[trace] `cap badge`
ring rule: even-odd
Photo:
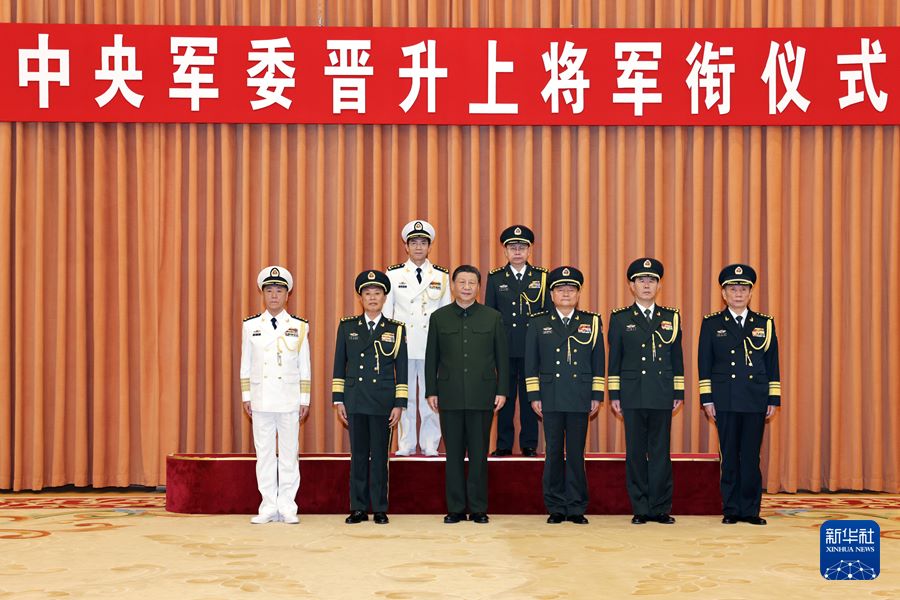
[[[273,267],[270,271],[270,276],[273,277],[278,277],[280,274],[279,269]]]
[[[651,268],[652,264],[650,260],[648,259],[644,261],[643,266],[646,268]]]
[[[570,272],[571,273],[569,268],[564,268],[562,271],[562,275],[567,277],[570,276]]]
[[[514,234],[517,235],[521,235],[522,231],[520,227],[516,227],[514,230]]]
[[[418,231],[424,230],[423,229],[423,225],[421,222],[417,221],[414,226],[414,229]]]
[[[742,275],[743,273],[743,269],[741,266],[737,266],[734,271],[736,275]]]
[[[375,280],[375,273],[370,271],[367,276],[367,279],[371,281],[371,280]]]

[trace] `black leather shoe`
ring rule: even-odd
[[[368,516],[366,512],[357,510],[353,510],[350,514],[345,520],[345,524],[356,524],[368,520]]]
[[[445,524],[454,524],[463,521],[467,520],[465,513],[448,513],[443,520]]]
[[[647,520],[646,516],[642,515],[634,515],[631,521],[631,524],[635,525],[644,524],[648,521]]]
[[[568,521],[577,524],[584,525],[589,523],[588,519],[582,515],[569,515],[567,518]]]
[[[547,519],[547,523],[552,524],[558,524],[563,522],[567,518],[561,513],[551,513]]]
[[[375,512],[373,518],[374,524],[389,524],[389,519],[385,512]]]
[[[754,525],[766,525],[767,523],[766,519],[758,516],[751,516],[749,517],[744,517],[742,520],[747,523]]]
[[[738,522],[738,518],[736,516],[730,515],[723,515],[722,521],[722,524],[731,525],[731,524],[735,524]]]
[[[499,457],[508,456],[512,454],[512,450],[510,449],[504,449],[498,448],[490,454],[494,457]]]
[[[489,516],[485,513],[472,513],[470,519],[474,522],[480,524],[485,524],[489,522]]]
[[[522,450],[522,455],[526,457],[536,457],[537,455],[536,449],[532,447],[523,447]]]
[[[665,514],[656,515],[652,516],[648,519],[661,524],[675,524],[675,519],[671,515],[663,513]]]

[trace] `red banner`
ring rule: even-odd
[[[0,29],[0,121],[304,123],[512,125],[838,125],[900,124],[900,79],[890,75],[890,61],[900,61],[900,28],[692,29],[488,29],[280,27],[230,27],[1,24]]]

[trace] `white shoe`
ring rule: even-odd
[[[270,514],[266,515],[260,514],[251,518],[250,521],[253,524],[264,524],[275,521],[279,521],[279,516],[276,514]]]
[[[427,450],[423,452],[426,457],[435,457],[439,456],[439,454],[437,450]]]
[[[285,523],[293,525],[294,524],[298,524],[300,521],[298,516],[294,514],[295,515],[282,515],[281,521]]]
[[[395,453],[397,457],[398,456],[402,456],[407,457],[413,454],[415,450],[399,450]]]

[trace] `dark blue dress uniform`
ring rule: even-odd
[[[382,316],[372,332],[369,327],[367,316],[363,315],[344,317],[339,324],[336,341],[332,391],[334,403],[343,403],[347,412],[351,449],[350,496],[351,511],[367,512],[370,505],[374,513],[386,513],[388,504],[388,453],[390,441],[389,417],[393,408],[406,408],[408,399],[406,334],[403,323]],[[378,285],[387,291],[391,288],[387,276],[379,271],[366,271],[356,279],[358,294],[368,285]]]
[[[714,403],[721,456],[721,492],[725,519],[743,520],[759,518],[762,484],[759,459],[767,408],[780,405],[781,391],[777,338],[774,319],[770,316],[747,309],[744,322],[740,326],[727,308],[704,317],[700,332],[698,355],[700,398],[702,404]],[[722,286],[738,283],[752,286],[756,281],[756,273],[748,265],[730,265],[721,272],[719,280]]]
[[[626,485],[636,521],[655,520],[674,522],[667,516],[671,510],[673,486],[670,452],[670,431],[674,401],[684,400],[684,368],[682,344],[681,318],[678,309],[656,305],[649,321],[639,305],[635,304],[612,311],[608,330],[609,352],[608,380],[610,400],[620,400],[625,426],[626,446]],[[630,264],[627,275],[630,281],[646,275],[661,279],[664,271],[663,264],[653,258],[641,258]]]
[[[527,263],[519,279],[508,264],[490,271],[487,279],[485,305],[495,309],[501,313],[504,326],[507,332],[510,361],[509,378],[509,398],[498,414],[496,447],[498,455],[509,454],[513,446],[515,431],[514,419],[518,403],[520,427],[519,445],[525,454],[533,455],[537,446],[538,436],[537,417],[529,404],[525,387],[524,359],[525,339],[530,316],[545,311],[550,304],[547,292],[547,270]],[[518,243],[534,244],[534,233],[524,225],[514,225],[504,230],[500,235],[501,244]]]
[[[564,515],[570,518],[583,516],[589,503],[584,461],[584,449],[592,400],[602,402],[604,397],[605,351],[601,317],[596,313],[575,309],[568,324],[564,324],[555,306],[547,312],[532,316],[526,336],[525,368],[527,393],[530,402],[540,402],[543,417],[546,453],[543,477],[543,491],[546,508],[551,515]],[[561,267],[550,272],[550,289],[560,282],[580,287],[584,277],[573,267]]]

